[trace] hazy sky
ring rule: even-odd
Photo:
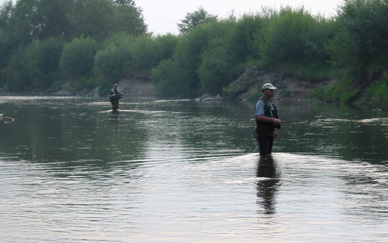
[[[155,34],[178,33],[177,25],[181,20],[185,18],[186,14],[196,11],[201,6],[208,12],[221,18],[226,18],[233,12],[237,18],[238,17],[245,13],[253,13],[260,12],[263,7],[269,7],[279,9],[280,6],[288,6],[297,7],[304,6],[306,10],[310,11],[312,14],[316,14],[320,13],[326,16],[331,16],[335,14],[337,9],[343,2],[343,0],[261,0],[135,0],[136,6],[142,9],[143,15],[149,31]],[[1,4],[7,0],[0,0]]]
[[[239,17],[245,13],[253,13],[260,12],[263,7],[269,7],[278,9],[282,6],[288,6],[297,7],[304,6],[306,10],[310,11],[312,14],[316,14],[320,13],[326,16],[331,16],[336,14],[337,9],[343,2],[343,0],[261,0],[135,0],[136,6],[140,7],[143,11],[143,15],[149,31],[155,34],[164,34],[170,32],[175,34],[178,33],[177,27],[177,23],[184,19],[187,13],[195,12],[201,5],[207,12],[220,18],[227,18],[233,11],[236,17]]]

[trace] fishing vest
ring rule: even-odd
[[[275,128],[280,128],[280,125],[275,126],[275,125],[271,123],[267,123],[258,121],[257,117],[255,114],[256,127],[256,131],[257,135],[261,135],[266,136],[272,135]],[[263,101],[264,105],[264,116],[279,119],[275,105],[263,96],[262,97],[257,100],[259,100]],[[272,106],[275,109],[271,111]]]
[[[121,94],[118,90],[112,89],[110,92],[111,95],[114,94],[116,95],[111,97],[110,96],[111,100],[116,100],[121,99]]]

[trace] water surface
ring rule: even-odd
[[[198,102],[187,100],[166,100],[122,101],[119,115],[112,114],[106,99],[57,97],[0,97],[0,112],[16,120],[11,123],[0,123],[0,206],[1,221],[0,236],[3,242],[268,242],[386,242],[388,235],[388,150],[388,117],[386,113],[354,107],[289,102],[277,104],[282,119],[291,122],[282,124],[272,158],[260,159],[257,153],[257,146],[253,136],[253,105],[223,102]]]

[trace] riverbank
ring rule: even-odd
[[[271,83],[278,88],[277,98],[282,98],[304,100],[308,99],[311,92],[319,86],[324,87],[336,82],[333,80],[328,79],[322,80],[312,80],[300,77],[292,73],[281,73],[277,71],[261,70],[255,64],[244,68],[238,76],[238,78],[234,81],[220,94],[214,96],[206,94],[197,99],[204,100],[222,99],[238,101],[250,101],[255,100],[261,96],[261,86],[265,83]],[[123,78],[118,82],[120,90],[124,93],[124,98],[135,99],[156,99],[158,96],[157,91],[148,74],[142,73]],[[41,96],[45,95],[62,96],[78,96],[97,97],[104,93],[108,94],[109,90],[102,92],[99,87],[94,88],[90,90],[85,90],[74,92],[69,85],[63,85],[59,91],[53,92],[48,92],[37,90],[33,90],[21,93],[8,93],[5,88],[0,89],[0,95],[20,95]]]
[[[234,81],[225,89],[223,93],[216,96],[204,95],[198,100],[209,100],[216,99],[218,100],[222,98],[228,100],[247,101],[254,99],[261,95],[261,86],[265,83],[271,83],[279,89],[277,93],[277,98],[294,98],[302,100],[307,100],[311,91],[312,91],[319,85],[329,84],[333,80],[315,80],[313,81],[290,74],[281,74],[275,71],[266,71],[260,70],[257,66],[254,65],[244,68],[238,78]],[[150,79],[145,76],[140,77],[133,77],[120,80],[119,84],[120,90],[124,93],[126,97],[135,98],[157,98],[157,93],[156,88]]]

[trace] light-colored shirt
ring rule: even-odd
[[[256,116],[265,115],[264,105],[265,107],[265,105],[263,101],[262,100],[258,100],[256,104],[256,110],[255,114]],[[273,112],[271,111],[274,111],[274,107],[272,103],[271,102],[271,107],[270,112],[272,118],[273,116]]]

